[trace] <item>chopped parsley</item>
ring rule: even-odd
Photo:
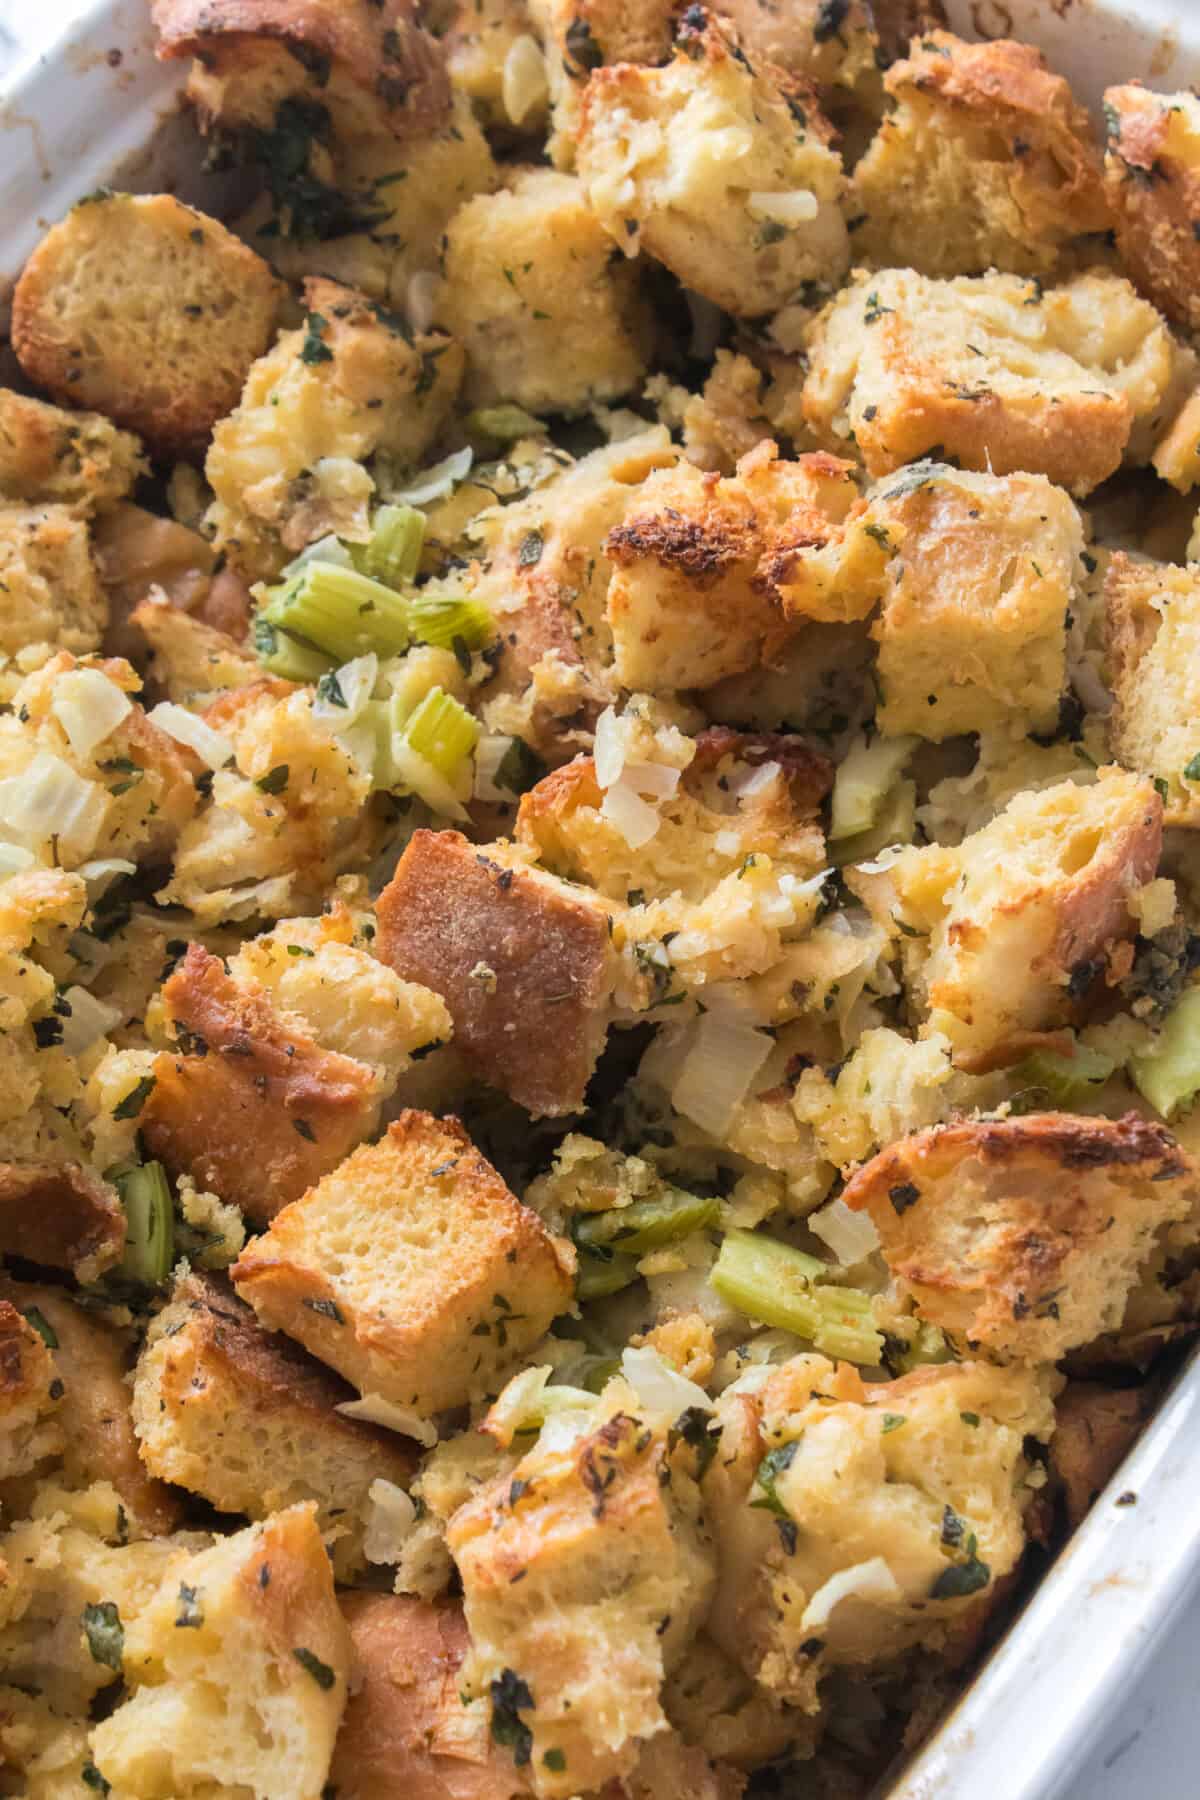
[[[105,1601],[84,1605],[81,1622],[91,1656],[95,1662],[117,1673],[121,1672],[124,1641],[124,1631],[116,1602]]]
[[[336,1677],[334,1670],[305,1646],[293,1647],[292,1655],[323,1691],[330,1691],[335,1685]]]

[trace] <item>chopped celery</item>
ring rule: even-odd
[[[897,1339],[889,1340],[886,1362],[891,1373],[896,1376],[906,1373],[919,1366],[945,1363],[956,1360],[955,1354],[939,1327],[921,1321],[909,1341],[902,1343]]]
[[[578,1257],[576,1277],[576,1296],[579,1301],[586,1302],[616,1293],[633,1283],[638,1275],[636,1258],[601,1246],[591,1247],[581,1244],[578,1248]]]
[[[169,1276],[174,1256],[174,1214],[170,1189],[162,1163],[153,1162],[121,1168],[113,1177],[122,1201],[126,1217],[126,1240],[120,1273],[129,1281],[146,1286],[158,1286]]]
[[[604,1245],[635,1255],[675,1242],[716,1223],[720,1215],[719,1201],[704,1199],[676,1188],[669,1188],[662,1196],[634,1202],[624,1207],[576,1216],[573,1226],[573,1235],[577,1245]]]
[[[829,840],[834,841],[854,837],[869,830],[879,819],[894,783],[901,774],[917,742],[913,736],[856,738],[836,772],[833,792]]]
[[[889,788],[876,822],[866,830],[840,840],[830,847],[830,859],[836,867],[843,867],[872,859],[888,846],[912,842],[915,832],[916,785],[911,779],[900,779]]]
[[[409,748],[428,763],[443,778],[450,779],[456,775],[464,761],[473,751],[481,730],[478,720],[459,702],[438,686],[431,689],[404,724],[402,735]]]
[[[1068,1108],[1087,1096],[1089,1090],[1105,1082],[1117,1066],[1115,1059],[1103,1052],[1077,1042],[1070,1056],[1043,1049],[1035,1051],[1025,1058],[1013,1072],[1021,1086],[1044,1089],[1052,1101]]]
[[[879,1363],[883,1340],[873,1325],[870,1297],[862,1291],[818,1282],[828,1269],[819,1260],[759,1232],[736,1230],[727,1233],[709,1281],[720,1297],[750,1318],[791,1332],[812,1342],[818,1350],[856,1362],[873,1365]]]
[[[395,587],[412,580],[417,573],[424,541],[425,517],[420,511],[408,505],[384,505],[376,511],[372,520],[372,536],[366,544],[353,546],[352,553],[356,567],[365,575]]]
[[[303,683],[315,682],[335,665],[332,658],[301,642],[273,625],[260,614],[254,625],[255,648],[259,662],[266,671],[283,679]]]
[[[466,425],[469,434],[502,443],[514,441],[525,436],[540,434],[545,430],[540,421],[514,403],[503,403],[475,410],[467,416]]]
[[[314,561],[304,566],[293,579],[269,592],[271,597],[259,618],[343,662],[372,650],[386,656],[404,650],[410,641],[407,602],[386,585],[354,570]]]
[[[409,615],[412,633],[417,640],[440,647],[449,648],[459,641],[468,649],[478,649],[496,635],[496,627],[491,613],[483,603],[421,591],[409,600]]]
[[[1200,986],[1185,991],[1164,1020],[1152,1049],[1143,1055],[1130,1058],[1130,1072],[1137,1089],[1164,1118],[1169,1118],[1191,1100],[1200,1088]]]

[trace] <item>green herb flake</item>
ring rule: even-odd
[[[492,1705],[491,1734],[495,1742],[511,1749],[516,1767],[526,1766],[530,1761],[532,1752],[532,1732],[519,1716],[520,1710],[532,1710],[535,1701],[528,1685],[512,1668],[506,1668],[489,1684]]]
[[[124,1631],[116,1602],[106,1601],[84,1605],[81,1622],[91,1656],[95,1662],[117,1673],[121,1672],[124,1641]]]
[[[178,1608],[174,1622],[177,1628],[200,1628],[204,1622],[204,1613],[199,1601],[199,1590],[181,1581],[178,1592]]]
[[[40,1337],[49,1349],[59,1349],[59,1340],[54,1329],[37,1306],[23,1310],[23,1316],[27,1322]]]
[[[329,323],[324,316],[315,312],[306,313],[304,324],[305,333],[300,350],[300,360],[307,365],[316,365],[333,360],[333,352],[323,340]]]
[[[769,1511],[783,1518],[791,1517],[776,1492],[777,1479],[793,1462],[799,1447],[798,1440],[793,1440],[775,1447],[767,1453],[758,1466],[755,1476],[755,1484],[761,1491],[763,1497],[750,1502],[752,1507]]]
[[[519,567],[530,567],[536,565],[541,558],[544,548],[544,539],[540,530],[531,530],[525,535],[520,544],[517,559]]]
[[[1184,779],[1191,781],[1200,781],[1200,753],[1196,753],[1185,766],[1182,772]]]
[[[115,1107],[112,1115],[115,1120],[127,1120],[137,1118],[141,1113],[146,1101],[156,1085],[156,1078],[152,1073],[140,1078],[131,1090]]]
[[[292,1655],[323,1691],[330,1691],[335,1686],[336,1678],[334,1670],[319,1658],[308,1648],[302,1646],[293,1648]]]
[[[907,1415],[885,1412],[882,1421],[881,1434],[886,1435],[902,1427],[907,1422]]]
[[[254,785],[261,792],[268,795],[278,795],[287,790],[290,770],[288,763],[275,766],[261,777],[257,778]]]
[[[91,1760],[84,1762],[80,1771],[80,1777],[83,1783],[102,1795],[108,1795],[110,1791],[110,1784]]]
[[[555,1773],[565,1772],[567,1765],[566,1756],[562,1750],[557,1748],[551,1748],[544,1753],[542,1760],[546,1768]]]
[[[987,1586],[990,1580],[990,1568],[972,1553],[966,1562],[949,1566],[935,1579],[929,1596],[934,1599],[946,1599],[966,1597],[979,1591]]]
[[[981,1424],[981,1419],[979,1414],[972,1411],[961,1411],[959,1416],[962,1422],[968,1426],[976,1429]]]

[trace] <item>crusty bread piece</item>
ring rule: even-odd
[[[17,1257],[40,1266],[69,1271],[83,1284],[91,1283],[120,1260],[126,1240],[126,1219],[116,1190],[80,1163],[4,1163],[0,1163],[0,1256]]]
[[[1200,565],[1181,566],[1142,561],[1118,550],[1110,558],[1104,581],[1106,650],[1114,703],[1109,722],[1110,752],[1126,766],[1153,778],[1165,800],[1164,824],[1200,828],[1200,776],[1189,776],[1200,742]]]
[[[1198,1171],[1164,1127],[1131,1113],[1119,1120],[1050,1113],[931,1127],[884,1149],[852,1177],[842,1196],[850,1208],[869,1210],[890,1268],[912,1291],[920,1313],[962,1341],[1029,1363],[1046,1363],[1120,1325],[1126,1299],[1161,1227],[1190,1214],[1200,1190]]]
[[[536,1214],[518,1202],[456,1121],[405,1110],[378,1144],[363,1147],[275,1218],[265,1234],[251,1241],[231,1271],[236,1287],[268,1327],[282,1329],[366,1393],[427,1416],[495,1388],[497,1377],[543,1336],[552,1319],[571,1305],[573,1257],[568,1245],[548,1234]]]
[[[159,1053],[154,1062],[154,1082],[138,1118],[147,1148],[174,1173],[192,1173],[202,1186],[239,1206],[253,1222],[263,1225],[332,1168],[375,1127],[379,1101],[371,1070],[349,1057],[323,1049],[294,1014],[281,1013],[256,984],[236,982],[217,958],[194,941],[160,992],[166,1027],[175,1034],[178,1049]]]
[[[1049,1466],[1052,1475],[1061,1486],[1069,1528],[1077,1528],[1130,1449],[1160,1395],[1158,1381],[1138,1387],[1114,1388],[1091,1381],[1071,1380],[1056,1403],[1056,1426],[1050,1449]]]
[[[546,151],[553,165],[567,170],[574,165],[582,96],[592,69],[602,65],[660,64],[666,60],[671,50],[674,7],[671,0],[529,0],[529,18],[541,42],[551,115]]]
[[[218,222],[164,194],[135,196],[104,191],[79,204],[41,240],[18,280],[13,299],[12,342],[26,375],[58,400],[88,406],[141,436],[158,456],[201,456],[215,423],[234,407],[251,364],[266,349],[275,325],[282,289],[266,263]]]
[[[837,451],[852,437],[870,473],[878,478],[939,448],[963,467],[1002,473],[1040,472],[1078,496],[1088,492],[1117,468],[1124,456],[1146,459],[1179,398],[1176,385],[1186,369],[1162,319],[1121,276],[1094,270],[1043,292],[1039,282],[1004,273],[934,282],[907,269],[860,273],[817,318],[808,335],[809,372],[803,391],[803,414],[822,442]]]
[[[472,1649],[462,1675],[466,1692],[491,1697],[493,1729],[502,1724],[527,1746],[527,1776],[539,1800],[562,1800],[633,1772],[640,1741],[666,1728],[659,1694],[664,1674],[677,1660],[708,1607],[715,1575],[714,1547],[702,1522],[691,1451],[621,1383],[621,1399],[603,1399],[575,1436],[534,1445],[513,1468],[479,1488],[448,1521],[447,1542],[460,1574]]]
[[[1200,392],[1194,392],[1184,403],[1154,449],[1152,465],[1157,474],[1181,493],[1186,493],[1200,483]]]
[[[576,160],[591,205],[614,240],[629,257],[642,250],[663,263],[688,287],[739,317],[758,317],[784,305],[807,280],[837,281],[850,261],[849,240],[839,204],[844,180],[839,156],[828,147],[829,128],[808,85],[766,65],[753,69],[727,28],[698,6],[684,13],[671,60],[664,67],[641,67],[628,63],[596,68],[583,92]],[[797,209],[788,203],[798,193],[804,196]]]
[[[456,1043],[478,1075],[538,1116],[551,1116],[578,1110],[606,1037],[616,968],[607,908],[595,898],[544,873],[502,864],[455,832],[418,830],[410,840],[391,880],[377,900],[378,954],[402,976],[440,993],[450,1011]]]
[[[732,23],[743,48],[754,64],[769,63],[825,87],[835,84],[852,88],[876,75],[877,23],[875,15],[882,10],[878,0],[839,0],[834,8],[820,0],[792,0],[784,7],[775,0],[718,0],[711,10]]]
[[[245,687],[260,678],[261,669],[255,657],[227,633],[219,630],[193,614],[169,602],[162,594],[144,599],[130,615],[130,621],[150,647],[149,678],[173,702],[188,704],[226,690]]]
[[[109,605],[109,623],[105,635],[106,647],[141,664],[145,656],[145,639],[131,619],[139,605],[163,600],[208,627],[240,642],[247,638],[253,604],[248,587],[240,574],[199,530],[126,501],[107,509],[92,525],[92,538],[99,572]]]
[[[334,1750],[329,1782],[341,1800],[514,1800],[528,1793],[527,1782],[507,1751],[491,1738],[484,1709],[465,1705],[459,1693],[458,1670],[470,1646],[467,1629],[459,1603],[434,1604],[409,1595],[358,1592],[342,1595],[340,1604],[350,1633],[353,1671],[352,1688]]]
[[[187,92],[207,123],[269,129],[282,102],[301,97],[325,106],[333,116],[340,135],[387,133],[396,137],[417,136],[435,126],[449,108],[449,89],[441,50],[417,20],[412,0],[154,0],[152,11],[158,34],[158,55],[164,59],[195,57]]]
[[[87,527],[68,506],[54,503],[34,505],[0,504],[0,589],[5,599],[0,621],[0,650],[10,657],[30,645],[46,642],[77,653],[98,649],[109,611],[90,548]]]
[[[339,1378],[284,1337],[264,1330],[223,1279],[193,1271],[176,1280],[169,1302],[154,1319],[137,1364],[131,1407],[142,1459],[152,1474],[202,1496],[220,1511],[262,1519],[304,1499],[317,1502],[317,1520],[340,1578],[346,1580],[364,1564],[363,1544],[370,1508],[368,1489],[377,1477],[406,1488],[415,1470],[415,1457],[406,1442],[389,1431],[339,1414],[334,1408],[356,1396]]]
[[[893,64],[884,77],[884,89],[895,104],[854,173],[854,207],[864,217],[854,236],[855,255],[879,266],[907,265],[928,276],[975,275],[993,269],[1040,275],[1052,272],[1070,240],[1106,230],[1110,222],[1100,155],[1086,110],[1076,102],[1065,79],[1051,72],[1036,47],[1006,39],[971,44],[947,31],[933,31],[913,43],[905,60]]]
[[[92,1732],[92,1761],[111,1786],[140,1800],[209,1800],[214,1793],[253,1794],[259,1800],[320,1800],[346,1695],[350,1663],[349,1638],[335,1598],[332,1574],[312,1506],[294,1506],[192,1555],[175,1567],[126,1631],[124,1667],[133,1694]]]
[[[704,1630],[693,1639],[679,1665],[671,1674],[663,1689],[663,1705],[676,1731],[681,1732],[688,1743],[697,1745],[724,1764],[749,1769],[793,1757],[808,1758],[820,1741],[825,1722],[819,1717],[782,1704],[776,1697],[747,1677],[740,1664],[721,1650]]]
[[[117,430],[108,418],[93,412],[73,412],[0,387],[0,497],[28,503],[58,503],[85,517],[122,499],[145,468],[140,444],[132,434]]]
[[[1194,228],[1200,215],[1200,99],[1192,92],[1154,93],[1135,83],[1108,88],[1103,99],[1108,132],[1105,162],[1107,195],[1115,221],[1117,245],[1123,264],[1140,290],[1176,323],[1200,330],[1200,245]]]
[[[20,1311],[10,1298],[0,1298],[0,1484],[22,1475],[62,1450],[63,1432],[53,1416],[65,1390],[35,1310],[29,1307]]]
[[[446,229],[442,255],[443,282],[435,304],[437,320],[461,342],[467,355],[466,399],[477,407],[508,400],[536,412],[577,413],[630,392],[645,372],[651,323],[637,292],[637,271],[613,255],[611,240],[590,207],[579,180],[551,169],[517,168],[499,194],[480,195],[459,208]]]

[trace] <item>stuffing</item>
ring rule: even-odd
[[[744,1776],[728,1765],[715,1763],[697,1746],[688,1744],[678,1735],[670,1731],[658,1733],[643,1745],[633,1769],[612,1784],[615,1800],[659,1800],[666,1794],[686,1794],[689,1800],[741,1800],[746,1785]]]
[[[453,1022],[456,1043],[478,1075],[539,1116],[577,1111],[606,1037],[618,965],[610,933],[610,910],[598,898],[544,873],[495,860],[496,845],[479,851],[458,833],[415,831],[377,905],[379,956],[402,976],[443,996]]]
[[[680,420],[686,457],[700,468],[732,475],[739,458],[750,453],[763,438],[772,436],[773,428],[765,410],[765,377],[747,356],[718,348],[713,369],[700,393],[682,399]]]
[[[79,1163],[26,1163],[0,1162],[0,1255],[72,1273],[83,1285],[93,1282],[120,1260],[126,1239],[125,1216],[116,1190],[91,1170]]]
[[[0,1763],[8,1780],[19,1781],[26,1800],[76,1800],[87,1762],[87,1725],[80,1719],[63,1719],[40,1697],[35,1697],[15,1687],[1,1687],[0,1692]]]
[[[797,1082],[793,1107],[797,1118],[812,1128],[820,1154],[842,1170],[850,1170],[881,1147],[921,1127],[940,1122],[962,1098],[963,1077],[955,1080],[948,1041],[938,1033],[913,1042],[886,1026],[864,1030],[851,1056],[829,1074],[818,1068],[803,1069]]]
[[[318,1043],[301,1014],[275,1005],[269,991],[247,974],[237,981],[218,958],[194,941],[161,990],[162,1021],[175,1046],[157,1053],[144,1080],[137,1126],[151,1154],[173,1173],[190,1173],[225,1201],[238,1205],[254,1223],[264,1224],[338,1164],[377,1124],[381,1090],[371,1067]]]
[[[457,1673],[470,1646],[465,1621],[457,1603],[433,1604],[411,1596],[359,1592],[342,1596],[341,1606],[350,1634],[355,1676],[334,1752],[329,1784],[346,1800],[492,1800],[514,1800],[528,1792],[526,1781],[504,1748],[490,1737],[485,1708],[462,1702]]]
[[[5,601],[0,629],[0,649],[7,659],[30,645],[45,644],[80,653],[97,649],[107,620],[107,605],[90,546],[86,524],[65,504],[5,504],[0,504],[0,589]]]
[[[141,446],[132,434],[119,430],[100,413],[71,411],[0,387],[0,495],[6,501],[64,506],[77,516],[87,516],[122,500],[145,469]]]
[[[582,98],[591,71],[603,65],[653,65],[666,61],[671,51],[674,9],[670,0],[529,0],[529,13],[541,40],[545,79],[552,110],[546,151],[556,166],[568,169],[574,161]]]
[[[81,202],[43,238],[22,272],[13,295],[12,342],[25,374],[59,402],[85,405],[143,438],[156,455],[200,456],[213,426],[235,403],[248,371],[270,342],[281,300],[281,288],[266,263],[217,221],[167,195],[129,195],[103,190]]]
[[[526,0],[455,0],[451,23],[443,38],[448,74],[456,95],[462,95],[490,126],[513,126],[525,131],[544,126],[547,95],[547,71]]]
[[[310,541],[334,531],[365,539],[372,480],[360,465],[379,452],[400,466],[417,466],[446,421],[457,395],[463,368],[462,349],[442,333],[412,331],[402,315],[379,307],[355,291],[320,276],[305,281],[303,325],[285,333],[248,371],[240,400],[215,429],[204,470],[217,499],[210,511],[217,546],[250,575],[270,577]]]
[[[702,694],[704,713],[719,723],[761,731],[810,730],[828,745],[846,731],[865,723],[874,705],[874,695],[866,692],[867,673],[875,651],[862,623],[796,620],[788,640],[773,657],[772,663],[720,681]]]
[[[232,1271],[236,1288],[268,1327],[285,1330],[365,1393],[425,1417],[486,1391],[571,1304],[573,1259],[568,1245],[547,1234],[536,1215],[518,1202],[457,1122],[405,1110],[378,1144],[359,1149],[248,1245]]]
[[[482,1488],[451,1517],[446,1537],[460,1575],[472,1648],[461,1675],[466,1693],[490,1697],[493,1735],[508,1743],[540,1800],[570,1796],[633,1772],[642,1741],[665,1730],[660,1685],[706,1611],[713,1585],[714,1556],[703,1522],[695,1474],[699,1457],[664,1414],[643,1406],[635,1391],[617,1379],[602,1399],[552,1421],[513,1469]]]
[[[158,594],[140,602],[129,618],[150,648],[148,680],[174,703],[204,707],[218,692],[246,687],[258,679],[260,672],[256,659],[233,638]]]
[[[1194,393],[1183,404],[1169,428],[1155,447],[1152,462],[1155,473],[1181,493],[1187,493],[1200,482],[1200,393]],[[1197,560],[1189,549],[1188,560]]]
[[[906,930],[927,942],[907,936],[910,990],[928,1014],[928,1029],[946,1033],[959,1067],[976,1071],[1019,1059],[1038,1034],[1066,1024],[1100,975],[1114,944],[1130,938],[1137,930],[1130,897],[1156,875],[1162,832],[1162,803],[1150,782],[1110,766],[1089,786],[1070,781],[1016,795],[996,818],[952,849],[933,846],[905,849],[882,875],[856,879],[855,886],[880,884],[896,903]]]
[[[1165,826],[1200,826],[1200,770],[1195,761],[1200,744],[1195,727],[1200,698],[1200,567],[1150,563],[1117,551],[1109,561],[1103,588],[1108,664],[1114,702],[1109,721],[1110,752],[1126,766],[1152,778],[1163,799]]]
[[[1074,98],[1066,80],[1050,71],[1038,49],[1006,39],[970,44],[948,32],[935,30],[913,43],[906,58],[887,69],[883,88],[895,104],[854,173],[854,205],[865,217],[854,238],[855,255],[876,266],[906,265],[927,276],[976,275],[994,269],[1035,276],[1052,273],[1072,239],[1107,230],[1110,223],[1101,159],[1086,111]]]
[[[132,1693],[92,1732],[92,1760],[106,1782],[137,1800],[185,1800],[219,1791],[250,1792],[264,1800],[317,1800],[324,1786],[345,1701],[350,1664],[349,1637],[336,1602],[332,1574],[311,1506],[295,1506],[197,1552],[175,1566],[125,1632],[124,1668]]]
[[[461,343],[468,363],[463,395],[475,407],[508,401],[535,412],[577,413],[630,392],[645,372],[650,323],[638,298],[636,272],[613,257],[611,242],[577,178],[549,169],[517,168],[505,190],[466,202],[452,218],[446,230],[442,263],[443,282],[434,303],[436,319]]]
[[[829,449],[840,450],[852,438],[872,476],[884,476],[938,448],[966,468],[1010,474],[1021,470],[1045,475],[1075,495],[1085,495],[1118,467],[1123,457],[1144,461],[1179,397],[1175,388],[1187,365],[1158,314],[1116,274],[1095,270],[1044,291],[1038,281],[1002,273],[937,282],[904,269],[857,276],[816,319],[808,335],[809,371],[803,393],[803,415]]]
[[[1115,1472],[1143,1426],[1156,1395],[1153,1385],[1130,1388],[1110,1388],[1095,1382],[1071,1380],[1056,1401],[1056,1427],[1049,1458],[1050,1473],[1061,1486],[1069,1525],[1076,1529]]]
[[[628,63],[594,69],[583,95],[577,141],[577,166],[593,210],[627,257],[643,251],[665,264],[684,285],[738,317],[756,317],[779,309],[809,280],[837,281],[850,261],[849,240],[839,204],[844,180],[839,156],[828,147],[829,128],[808,85],[766,65],[756,70],[719,23],[698,7],[688,9],[678,29],[674,57],[662,68],[647,68]]]
[[[1025,1456],[1026,1439],[1044,1443],[1053,1431],[1052,1383],[1045,1375],[973,1362],[922,1367],[895,1381],[865,1383],[851,1366],[805,1354],[727,1390],[717,1405],[721,1444],[705,1485],[708,1505],[722,1548],[719,1584],[707,1627],[712,1638],[761,1688],[811,1713],[818,1711],[817,1682],[830,1667],[872,1665],[916,1644],[938,1651],[965,1619],[987,1610],[997,1584],[1016,1567],[1024,1546],[1022,1515],[1040,1471]]]
[[[1107,137],[1105,159],[1106,192],[1114,221],[1117,247],[1123,263],[1138,288],[1175,323],[1200,330],[1200,251],[1194,227],[1200,211],[1200,99],[1188,91],[1162,95],[1135,83],[1109,88],[1103,97]]]
[[[187,91],[206,125],[270,129],[283,102],[318,104],[328,111],[341,135],[421,136],[440,121],[449,105],[449,85],[439,47],[417,22],[408,0],[244,0],[155,0],[152,8],[161,59],[194,58]]]
[[[1160,1228],[1187,1217],[1196,1202],[1196,1168],[1165,1129],[1130,1113],[1120,1120],[1049,1114],[939,1126],[894,1143],[860,1168],[842,1195],[850,1209],[869,1209],[890,1268],[911,1290],[921,1315],[972,1346],[1028,1362],[1050,1362],[1120,1324],[1125,1302]]]
[[[740,44],[753,62],[771,64],[822,86],[867,87],[877,70],[877,33],[880,23],[874,15],[883,11],[877,0],[839,0],[832,7],[821,0],[794,0],[784,8],[774,0],[720,0],[712,9],[735,27]]]
[[[814,1715],[781,1702],[776,1695],[749,1679],[740,1664],[720,1650],[710,1637],[701,1632],[663,1688],[663,1703],[672,1724],[687,1742],[700,1746],[710,1755],[734,1766],[750,1768],[790,1757],[809,1758],[821,1736],[823,1721]]]
[[[62,1434],[54,1415],[64,1388],[35,1309],[19,1310],[11,1299],[0,1299],[0,1484],[24,1474],[62,1450]]]
[[[221,1279],[192,1272],[177,1278],[168,1304],[154,1318],[137,1363],[131,1407],[142,1459],[153,1475],[201,1495],[220,1511],[261,1519],[305,1499],[317,1502],[317,1522],[343,1581],[363,1566],[372,1481],[379,1479],[407,1488],[416,1462],[405,1441],[378,1427],[334,1410],[355,1398],[353,1390],[283,1336],[262,1330],[251,1311]]]
[[[240,642],[247,636],[251,607],[250,593],[245,581],[200,531],[175,519],[161,517],[127,501],[107,510],[92,528],[96,560],[109,607],[109,622],[105,637],[106,648],[139,661],[144,658],[144,638],[129,622],[138,606],[164,600],[205,625]]]

